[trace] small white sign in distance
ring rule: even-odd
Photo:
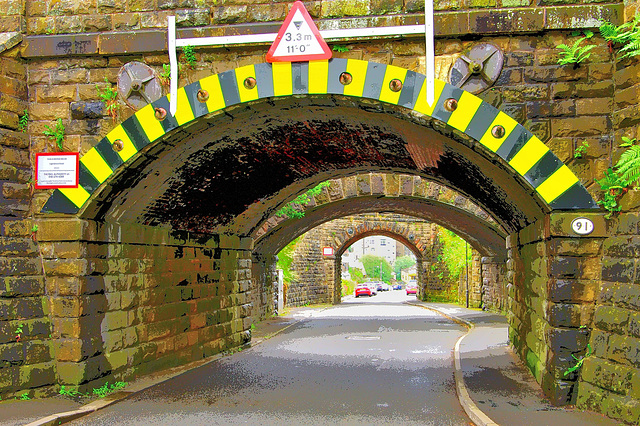
[[[571,227],[574,232],[579,235],[587,235],[593,232],[594,228],[594,223],[590,219],[584,218],[575,218],[571,223]]]
[[[296,1],[281,27],[275,40],[268,52],[266,58],[268,62],[295,62],[326,59],[330,59],[333,53],[320,34],[315,24],[308,13],[302,2]]]

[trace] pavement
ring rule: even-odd
[[[464,324],[469,328],[469,332],[458,340],[454,352],[456,386],[460,403],[473,422],[479,426],[507,425],[511,426],[524,425],[560,425],[567,426],[590,425],[599,426],[618,425],[619,423],[597,413],[585,412],[572,407],[555,407],[546,400],[530,372],[515,355],[509,346],[506,317],[473,309],[467,309],[453,304],[427,303],[417,300],[411,304],[439,312],[457,322]],[[90,402],[61,397],[26,400],[10,400],[0,402],[0,425],[57,425],[65,423],[117,402],[137,392],[169,379],[204,364],[214,361],[226,355],[221,354],[211,358],[139,379],[129,384],[125,390]],[[252,341],[247,345],[254,346],[285,330],[302,319],[296,312],[313,309],[309,307],[288,309],[286,315],[272,318],[258,323],[252,333]]]

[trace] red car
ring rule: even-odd
[[[355,291],[355,296],[356,298],[360,296],[367,296],[371,297],[372,296],[372,292],[370,287],[365,283],[361,283],[356,286]]]
[[[412,294],[417,294],[417,285],[413,284],[408,284],[406,287],[406,293],[407,295]]]

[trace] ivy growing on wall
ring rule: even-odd
[[[305,217],[305,214],[303,208],[311,202],[312,198],[320,194],[323,188],[329,186],[330,182],[323,182],[318,185],[310,189],[287,204],[276,212],[275,215],[292,219]]]

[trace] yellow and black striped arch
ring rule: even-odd
[[[212,75],[178,90],[176,115],[159,120],[155,117],[155,108],[163,108],[169,112],[169,96],[164,97],[143,108],[115,128],[80,159],[80,184],[77,189],[56,189],[41,211],[75,214],[85,205],[97,188],[139,151],[160,138],[168,132],[204,115],[234,105],[263,98],[310,94],[336,94],[373,99],[411,109],[439,120],[464,133],[506,161],[516,173],[523,177],[551,208],[563,210],[597,208],[597,204],[569,168],[550,151],[547,146],[509,116],[471,94],[442,81],[436,79],[434,104],[430,106],[426,101],[426,76],[399,67],[352,59],[331,59],[331,60],[294,63],[265,63],[245,66],[219,74]],[[119,151],[113,149],[114,142],[118,144]],[[208,95],[198,97],[199,92]]]

